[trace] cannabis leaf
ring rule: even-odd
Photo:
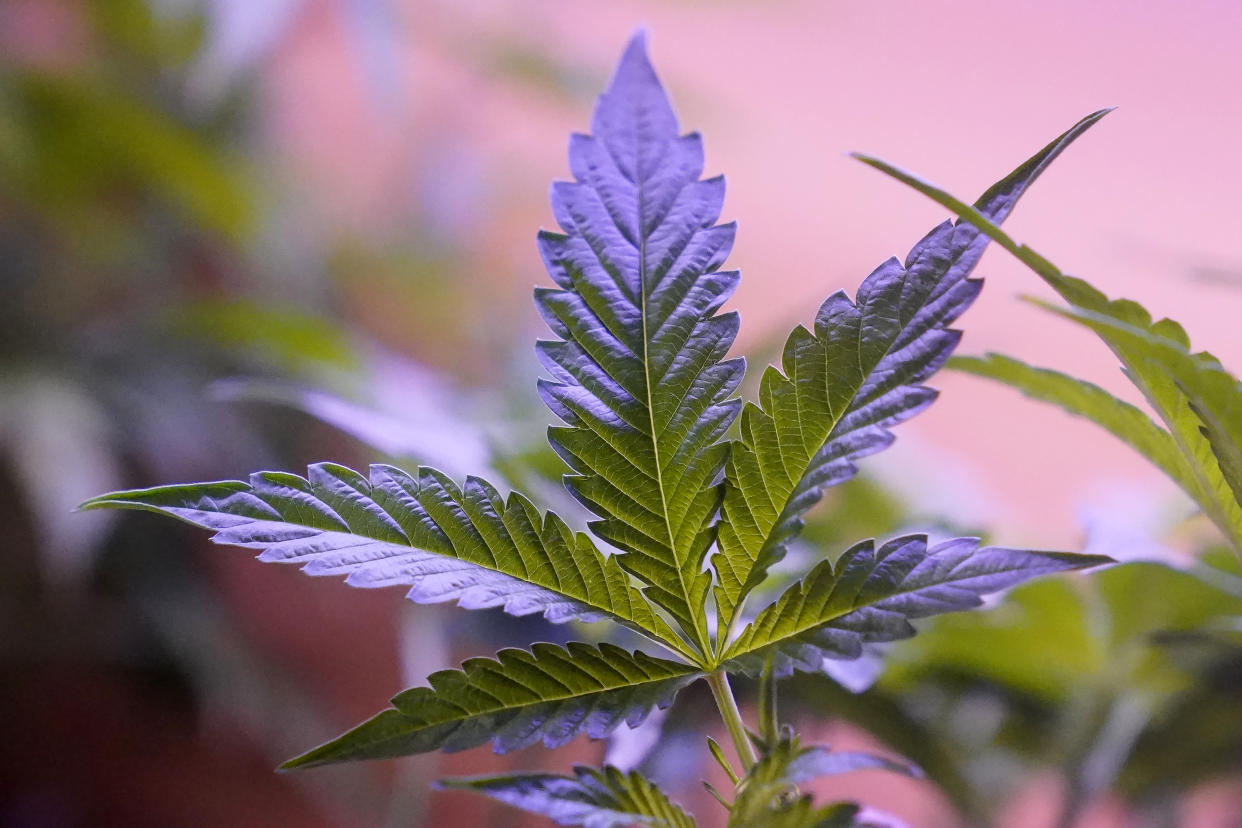
[[[835,563],[822,562],[732,638],[744,601],[801,526],[801,517],[826,487],[852,476],[856,460],[891,443],[890,428],[929,405],[936,393],[920,384],[942,366],[961,336],[949,327],[976,297],[981,283],[968,277],[989,238],[971,223],[943,223],[917,244],[903,263],[891,259],[865,280],[854,301],[839,292],[821,306],[812,330],[797,328],[786,343],[782,368],[765,372],[758,405],[747,406],[737,442],[722,441],[742,408],[734,394],[745,370],[742,359],[725,359],[739,327],[737,313],[717,313],[737,285],[738,273],[720,270],[731,248],[736,227],[717,223],[724,192],[723,178],[704,179],[700,136],[683,135],[638,35],[631,41],[594,115],[591,135],[574,135],[568,152],[574,181],[555,184],[551,203],[562,232],[540,232],[537,243],[555,287],[536,289],[535,302],[558,339],[537,344],[551,377],[538,384],[544,400],[565,425],[549,429],[550,443],[570,467],[566,488],[596,515],[589,529],[618,551],[607,554],[555,515],[471,475],[461,485],[435,469],[371,466],[368,477],[330,462],[312,465],[306,476],[264,471],[242,480],[170,486],[101,495],[82,506],[154,510],[210,530],[218,543],[261,550],[260,560],[299,564],[310,575],[342,575],[354,586],[406,585],[415,602],[457,601],[464,608],[501,608],[513,615],[539,614],[553,622],[612,620],[665,646],[677,661],[605,644],[537,644],[467,661],[393,697],[391,708],[282,766],[292,768],[490,745],[500,753],[540,743],[555,748],[583,733],[596,739],[668,705],[685,685],[706,677],[744,768],[740,781],[713,742],[710,749],[739,786],[728,823],[734,828],[852,828],[869,822],[851,802],[818,808],[795,787],[813,777],[865,767],[909,769],[875,757],[803,748],[776,723],[776,678],[795,669],[818,669],[825,658],[856,658],[862,644],[912,635],[911,619],[978,606],[981,596],[1038,575],[1108,562],[1108,558],[993,548],[960,538],[929,548],[924,535],[857,544]],[[477,791],[567,824],[604,828],[629,824],[692,828],[693,820],[639,774],[577,768],[572,775],[528,774],[450,781],[446,785]],[[975,213],[1000,222],[1046,166],[1099,115],[1079,123],[983,195]],[[1235,435],[1219,384],[1197,381],[1184,392],[1212,447]],[[761,674],[761,737],[749,736],[727,676],[736,671]],[[718,631],[710,633],[707,604],[715,570]],[[1222,451],[1221,465],[1232,475],[1239,459]]]
[[[1192,478],[1173,476],[1221,531],[1238,554],[1242,555],[1242,481],[1239,466],[1242,445],[1238,413],[1242,411],[1242,390],[1237,379],[1224,370],[1216,358],[1206,353],[1193,353],[1184,327],[1169,318],[1157,320],[1141,305],[1128,299],[1112,300],[1083,279],[1066,275],[1047,259],[1025,245],[1017,243],[985,215],[936,186],[911,173],[875,158],[857,155],[859,159],[915,189],[957,213],[1022,261],[1069,303],[1069,309],[1058,309],[1040,301],[1035,303],[1093,329],[1121,361],[1127,375],[1160,418],[1190,470]],[[1126,431],[1113,431],[1123,439],[1128,439]]]
[[[738,272],[717,272],[732,248],[735,224],[715,225],[724,195],[724,178],[699,179],[704,165],[700,136],[679,134],[676,118],[646,55],[642,34],[630,41],[607,92],[599,100],[592,123],[593,136],[574,135],[568,152],[575,181],[555,184],[551,202],[562,233],[540,232],[538,245],[557,288],[536,290],[537,305],[560,341],[538,343],[538,352],[554,378],[539,383],[544,400],[567,425],[550,429],[549,440],[575,473],[565,478],[569,490],[600,518],[590,529],[622,551],[620,565],[644,583],[646,595],[678,620],[702,653],[709,652],[704,607],[711,580],[703,562],[714,537],[712,522],[721,502],[718,481],[729,446],[718,442],[735,418],[741,402],[731,398],[745,372],[742,359],[724,360],[740,324],[736,313],[714,315],[737,286]]]
[[[836,563],[824,561],[759,614],[724,653],[725,663],[734,668],[757,674],[771,658],[778,676],[796,670],[818,671],[825,658],[858,658],[863,644],[901,639],[915,634],[910,620],[979,606],[982,597],[1036,576],[1109,563],[1108,557],[978,546],[977,538],[955,538],[929,548],[927,535],[907,535],[890,541],[877,548],[873,540],[862,541],[845,552]]]
[[[469,477],[461,489],[437,470],[423,467],[410,474],[388,465],[372,465],[369,480],[344,466],[322,463],[310,466],[307,478],[276,472],[256,472],[248,482],[230,481],[170,486],[105,494],[86,502],[81,508],[138,508],[164,513],[215,532],[215,543],[261,549],[261,561],[300,564],[309,575],[345,575],[349,584],[362,587],[410,585],[409,598],[421,604],[451,600],[468,609],[502,607],[514,616],[540,612],[551,622],[591,621],[609,617],[676,650],[685,649],[674,632],[653,609],[612,558],[604,557],[584,534],[572,532],[553,512],[542,516],[529,500],[515,492],[504,498],[481,478]]]
[[[621,725],[639,726],[653,707],[666,707],[681,688],[701,674],[687,665],[628,651],[606,643],[596,646],[572,642],[564,647],[535,643],[530,651],[506,648],[493,659],[477,658],[465,661],[461,669],[435,672],[429,678],[430,687],[415,687],[396,695],[389,708],[334,740],[282,765],[286,770],[354,760],[388,758],[437,750],[459,751],[491,742],[496,752],[504,753],[541,742],[548,747],[559,747],[584,732],[592,738],[602,738]]]
[[[932,402],[938,392],[921,384],[942,366],[960,340],[960,332],[948,328],[977,297],[982,282],[968,277],[990,240],[971,224],[959,221],[939,224],[912,249],[904,262],[890,258],[863,281],[854,302],[843,291],[832,295],[817,311],[812,332],[799,325],[785,343],[781,370],[769,366],[762,377],[759,405],[747,403],[741,418],[741,439],[733,444],[728,463],[718,554],[712,560],[719,579],[715,594],[721,629],[730,630],[748,593],[763,580],[769,567],[784,556],[786,543],[801,530],[803,514],[820,498],[824,489],[853,477],[858,459],[886,448],[894,439],[888,428],[919,413]],[[976,209],[998,223],[1004,220],[1026,189],[1061,152],[1105,113],[1101,112],[1085,118],[992,187],[976,203]]]
[[[531,773],[443,780],[440,787],[474,791],[522,809],[547,816],[560,825],[590,828],[618,828],[635,824],[660,828],[694,828],[695,822],[654,784],[636,772],[625,773],[609,765],[599,770],[575,765],[572,776],[540,773]]]

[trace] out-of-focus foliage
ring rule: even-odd
[[[271,290],[273,264],[261,254],[268,204],[259,194],[245,89],[232,85],[207,106],[187,94],[206,34],[201,16],[156,14],[140,0],[114,2],[7,6],[0,27],[32,17],[34,36],[53,26],[47,43],[0,48],[0,478],[5,554],[0,557],[0,733],[13,750],[0,769],[1,821],[86,825],[246,821],[256,810],[299,825],[331,824],[330,813],[373,824],[391,803],[375,774],[348,774],[330,789],[273,778],[271,784],[254,786],[248,765],[272,766],[306,727],[330,728],[335,700],[292,675],[296,669],[259,637],[238,630],[235,597],[184,550],[185,537],[147,522],[72,513],[75,494],[140,480],[226,474],[242,458],[299,458],[306,420],[262,415],[207,398],[211,382],[240,372],[302,381],[339,377],[363,363],[354,335],[324,312],[327,293],[313,267],[295,298]],[[174,793],[191,780],[220,794],[205,809]],[[198,435],[192,446],[175,438],[183,429]],[[187,737],[191,731],[214,733],[213,742]]]
[[[998,807],[1037,771],[1064,772],[1070,791],[1062,807],[1069,821],[1093,798],[1112,790],[1120,793],[1138,809],[1172,809],[1196,785],[1237,769],[1242,762],[1242,741],[1234,724],[1242,717],[1242,702],[1228,689],[1242,667],[1235,631],[1242,604],[1233,574],[1210,569],[1219,585],[1161,563],[1128,563],[1075,582],[1046,581],[1017,588],[992,610],[935,619],[918,636],[891,649],[880,681],[861,696],[809,686],[799,698],[804,705],[850,718],[914,760],[980,823],[996,817]]]
[[[0,436],[49,550],[73,545],[80,555],[97,540],[74,531],[39,465],[55,467],[57,456],[83,458],[70,487],[120,480],[122,462],[137,460],[166,472],[195,465],[206,456],[228,457],[220,432],[232,432],[238,450],[257,449],[245,426],[224,411],[216,424],[193,414],[205,373],[224,364],[199,337],[175,335],[179,322],[220,275],[237,266],[240,246],[254,227],[252,201],[243,166],[226,141],[237,119],[227,109],[193,119],[172,104],[179,75],[201,35],[192,19],[162,26],[139,1],[87,5],[91,43],[64,68],[0,57],[0,216],[0,283],[6,300],[0,304],[0,382],[4,387]],[[173,447],[161,425],[172,416],[198,419],[205,440],[197,447]],[[56,557],[44,561],[55,578],[81,575],[66,571]],[[150,348],[156,338],[175,347]],[[139,400],[160,400],[156,405],[134,404]],[[81,521],[75,525],[99,527],[99,522]]]

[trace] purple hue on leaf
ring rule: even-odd
[[[790,762],[784,776],[791,783],[802,784],[818,778],[863,770],[884,770],[918,778],[922,776],[922,771],[917,767],[904,762],[896,761],[868,753],[861,752],[831,751],[821,746],[804,750]]]
[[[1110,563],[1110,557],[978,546],[977,538],[958,538],[946,541],[929,549],[927,535],[907,535],[878,546],[870,539],[848,549],[835,564],[825,560],[758,615],[725,654],[733,667],[749,672],[758,671],[770,656],[779,675],[795,670],[817,671],[825,658],[855,659],[860,656],[864,644],[897,640],[914,635],[913,619],[980,606],[984,596],[1038,576]]]
[[[613,559],[602,556],[585,535],[573,533],[555,513],[543,513],[517,492],[505,498],[482,478],[467,477],[463,488],[438,471],[423,466],[414,476],[389,465],[372,465],[369,479],[344,467],[324,462],[310,467],[306,478],[280,472],[258,472],[247,483],[239,481],[183,485],[114,493],[88,502],[87,507],[139,508],[160,512],[216,532],[214,542],[261,550],[261,561],[299,564],[307,574],[346,576],[348,584],[361,587],[410,586],[409,598],[421,604],[454,600],[467,609],[502,607],[513,616],[540,613],[552,623],[599,620],[608,616],[641,631],[668,631]]]
[[[571,776],[542,773],[525,773],[500,776],[444,780],[439,786],[473,791],[521,809],[548,817],[558,825],[588,828],[621,828],[632,825],[641,825],[653,828],[692,828],[696,823],[650,782],[636,772],[627,773],[608,765],[601,770],[576,765]]]
[[[723,178],[701,179],[704,151],[698,134],[679,135],[677,120],[646,55],[642,34],[631,40],[607,92],[599,100],[592,123],[593,135],[573,135],[569,152],[574,181],[554,184],[551,203],[562,233],[540,232],[537,243],[556,288],[536,290],[536,304],[559,340],[540,342],[537,349],[552,378],[539,383],[543,399],[566,426],[550,429],[550,442],[575,473],[565,479],[572,494],[601,518],[590,525],[598,536],[622,550],[621,565],[649,586],[646,593],[688,627],[697,627],[710,579],[702,564],[713,537],[711,522],[719,506],[718,481],[728,447],[718,442],[734,419],[741,403],[732,397],[745,371],[741,359],[723,361],[739,328],[737,313],[715,315],[737,286],[738,273],[718,271],[732,247],[735,225],[716,225],[724,195]]]

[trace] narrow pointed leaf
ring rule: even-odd
[[[1167,319],[1154,323],[1142,307],[1126,300],[1092,302],[1093,296],[1080,290],[1084,302],[1065,309],[1038,302],[1040,306],[1087,327],[1099,335],[1122,360],[1128,376],[1168,424],[1194,476],[1184,487],[1238,549],[1242,552],[1242,385],[1210,353],[1191,353],[1188,339],[1180,325]],[[1088,303],[1103,310],[1088,310]]]
[[[716,740],[709,736],[706,740],[711,754],[717,763],[729,778],[731,783],[736,785],[739,779],[725,755],[724,750]]]
[[[907,535],[876,547],[875,541],[863,541],[845,552],[834,566],[830,560],[821,563],[757,616],[725,653],[726,666],[754,674],[762,669],[766,658],[774,658],[778,675],[795,670],[817,671],[825,658],[852,659],[860,656],[863,644],[897,640],[914,635],[911,620],[979,606],[981,597],[1040,575],[1110,563],[1111,559],[1104,556],[982,547],[972,538],[954,538],[929,549],[926,535]]]
[[[1038,368],[1004,355],[990,353],[982,357],[953,357],[948,364],[948,368],[995,380],[1015,388],[1029,397],[1056,405],[1070,413],[1090,420],[1125,442],[1153,463],[1193,497],[1196,493],[1195,473],[1170,433],[1155,423],[1148,414],[1093,384],[1050,369]]]
[[[759,405],[747,404],[741,417],[741,438],[731,447],[717,554],[713,560],[719,582],[715,592],[721,629],[729,630],[746,595],[763,580],[768,568],[785,554],[785,545],[801,530],[803,514],[820,498],[824,489],[854,476],[858,459],[886,448],[894,439],[889,429],[925,409],[937,393],[922,384],[943,365],[958,343],[961,333],[948,328],[976,298],[982,282],[968,278],[989,240],[972,225],[962,221],[938,225],[911,250],[903,263],[893,257],[863,281],[855,301],[839,291],[819,308],[812,331],[799,326],[786,341],[780,371],[770,366],[762,377]],[[1064,149],[1104,114],[1099,112],[1077,124],[987,191],[975,204],[978,211],[999,223],[1005,219],[1027,188]]]
[[[695,822],[654,784],[636,772],[625,773],[608,765],[601,770],[576,765],[572,775],[533,773],[443,780],[438,784],[443,788],[473,791],[521,809],[549,817],[558,825],[591,828],[619,828],[636,824],[656,828],[694,828]]]
[[[1182,326],[1168,318],[1154,321],[1149,311],[1131,300],[1111,300],[1085,280],[1067,275],[1036,251],[1015,241],[981,211],[914,174],[876,158],[858,155],[858,159],[906,184],[953,211],[1018,258],[1045,281],[1085,319],[1094,314],[1109,322],[1100,324],[1096,331],[1121,361],[1127,373],[1166,426],[1193,470],[1197,484],[1191,494],[1238,552],[1242,555],[1242,510],[1233,488],[1224,475],[1210,440],[1201,432],[1202,420],[1190,409],[1190,401],[1166,366],[1149,358],[1147,345],[1139,345],[1129,336],[1136,330],[1167,345],[1189,351],[1189,341]],[[1205,368],[1216,361],[1206,355],[1195,355]]]
[[[408,598],[421,604],[452,600],[469,609],[501,607],[514,616],[539,612],[552,622],[599,620],[608,616],[675,649],[685,649],[676,635],[632,584],[613,558],[603,556],[585,535],[572,532],[555,513],[540,514],[528,499],[514,492],[504,499],[487,481],[471,476],[461,488],[441,473],[423,466],[412,475],[390,466],[372,465],[369,479],[340,465],[324,463],[310,466],[307,478],[285,473],[258,472],[248,482],[232,481],[171,486],[106,494],[83,504],[83,508],[135,508],[163,513],[215,532],[213,542],[262,550],[259,560],[300,565],[307,574],[346,576],[348,584],[361,587],[410,586]]]
[[[604,644],[594,646],[572,642],[565,647],[537,643],[530,651],[510,649],[500,651],[494,659],[477,658],[466,661],[460,670],[440,671],[429,676],[430,687],[415,687],[393,697],[391,707],[334,740],[282,765],[283,770],[349,761],[389,758],[438,750],[459,751],[491,742],[496,752],[502,753],[541,743],[548,747],[559,747],[583,732],[595,740],[606,736],[623,723],[635,728],[654,707],[667,707],[680,689],[700,675],[693,667]]]
[[[565,481],[573,495],[600,517],[590,528],[622,551],[621,566],[647,584],[647,595],[674,616],[704,650],[707,636],[703,608],[711,580],[703,561],[713,540],[712,521],[720,505],[719,479],[728,446],[719,442],[741,405],[732,397],[745,371],[742,360],[724,360],[739,326],[736,313],[716,314],[738,284],[738,273],[720,271],[734,241],[734,224],[716,225],[724,193],[723,178],[701,179],[704,151],[698,134],[681,136],[671,106],[645,54],[641,34],[630,42],[609,88],[596,105],[591,135],[573,135],[569,155],[574,182],[557,182],[552,191],[553,210],[562,232],[541,232],[538,245],[556,288],[537,290],[536,304],[559,340],[539,343],[539,355],[553,377],[540,383],[542,397],[567,426],[550,429],[551,443],[574,471]]]

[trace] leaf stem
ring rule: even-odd
[[[779,737],[779,719],[777,709],[776,679],[773,658],[770,654],[765,661],[765,665],[761,674],[759,686],[758,703],[759,733],[770,749],[777,741]]]
[[[722,670],[707,675],[707,679],[717,706],[745,770],[749,770],[759,759],[744,723],[739,709],[729,684],[727,674]]]

